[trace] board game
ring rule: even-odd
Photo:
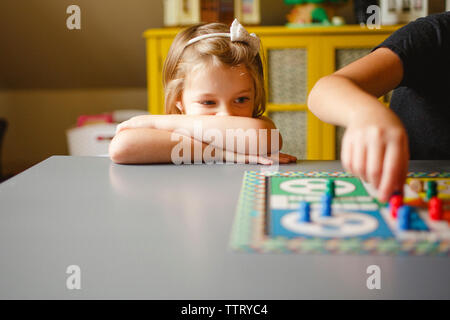
[[[246,171],[244,177],[230,242],[232,249],[247,252],[362,254],[389,255],[427,255],[450,256],[450,173],[409,173],[402,193],[394,195],[388,203],[380,203],[376,197],[376,190],[352,175],[341,172],[270,172]],[[333,185],[332,196],[329,195],[328,185]],[[431,193],[433,184],[435,191]]]

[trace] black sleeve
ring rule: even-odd
[[[403,78],[399,86],[405,86],[415,88],[419,88],[425,86],[443,70],[449,70],[450,60],[450,11],[420,18],[410,23],[396,31],[383,42],[372,50],[373,51],[381,47],[387,47],[399,56],[403,65]],[[450,75],[446,75],[448,81]]]

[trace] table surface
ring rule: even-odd
[[[81,157],[53,156],[12,178],[0,184],[0,299],[313,299],[450,299],[450,259],[441,257],[271,254],[237,253],[229,248],[231,229],[245,170],[261,170],[261,165],[116,165],[105,157]],[[295,164],[280,166],[280,170],[323,171],[342,170],[339,161],[302,161]],[[450,171],[450,161],[412,161],[409,168],[414,171]],[[66,288],[67,268],[71,265],[78,265],[81,270],[81,290],[70,290]],[[366,285],[369,265],[378,265],[381,271],[381,289],[369,290]]]

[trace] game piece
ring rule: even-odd
[[[437,185],[436,181],[430,180],[428,181],[427,182],[427,189],[426,196],[427,200],[430,200],[432,197],[437,196]]]
[[[326,181],[326,193],[330,195],[331,197],[335,197],[335,184],[334,179],[331,179]]]
[[[436,196],[433,196],[429,201],[429,218],[432,220],[442,220],[443,208],[442,204],[442,200],[440,199]]]
[[[331,217],[332,213],[332,207],[331,209],[332,200],[332,196],[329,194],[324,194],[321,199],[321,216],[324,217]]]
[[[390,198],[389,202],[390,212],[392,217],[395,218],[397,217],[397,212],[399,207],[403,205],[403,199],[402,195],[398,194],[395,194]]]
[[[410,218],[412,210],[412,207],[411,207],[407,205],[403,205],[398,209],[397,214],[398,226],[399,230],[409,230],[410,228]]]
[[[423,184],[421,180],[417,179],[411,179],[408,184],[411,189],[412,190],[417,193],[419,193],[423,191]]]
[[[311,222],[310,213],[310,204],[311,203],[302,201],[302,202],[299,203],[298,211],[299,213],[299,222],[306,223],[307,223]]]

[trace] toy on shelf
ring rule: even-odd
[[[287,16],[288,21],[287,26],[292,27],[316,26],[325,25],[323,26],[334,25],[341,25],[345,23],[342,17],[335,16],[335,12],[337,7],[347,2],[347,0],[284,0],[286,4],[294,4],[294,7]]]
[[[200,13],[201,21],[205,23],[217,22],[221,22],[226,24],[230,24],[234,19],[235,14],[234,11],[234,0],[201,0]]]
[[[235,0],[235,17],[244,24],[249,25],[257,25],[261,23],[260,4],[260,0]]]
[[[163,4],[164,14],[164,26],[170,27],[175,26],[193,25],[200,22],[200,0],[164,0]]]
[[[255,25],[260,23],[260,0],[164,0],[164,25],[169,27],[178,26],[184,26],[202,23],[220,22],[230,24],[236,18],[243,24],[251,24]]]
[[[407,23],[421,17],[427,16],[428,12],[428,0],[380,0],[381,22],[382,25],[391,25],[403,23]]]

